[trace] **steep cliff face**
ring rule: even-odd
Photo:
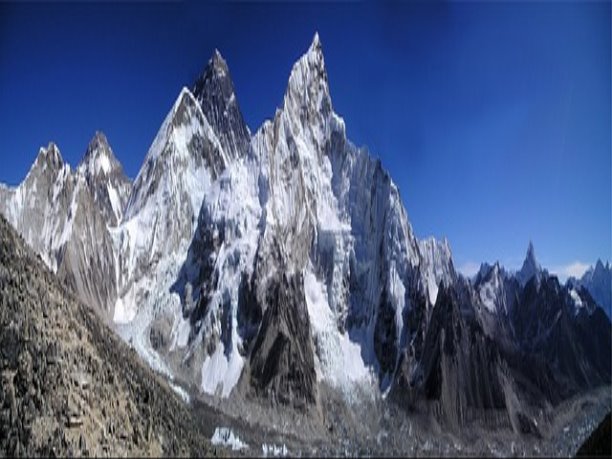
[[[252,391],[256,394],[264,396],[275,402],[292,405],[297,408],[306,409],[316,402],[317,390],[313,347],[311,337],[311,330],[301,273],[290,277],[285,275],[269,284],[265,310],[261,323],[261,327],[253,346],[249,361],[249,368],[245,375]]]
[[[495,341],[486,335],[475,318],[461,313],[459,300],[453,288],[442,286],[439,291],[426,334],[422,355],[415,369],[411,372],[406,372],[409,368],[403,365],[398,375],[397,386],[394,391],[394,396],[411,406],[415,406],[417,400],[426,400],[430,402],[429,408],[439,421],[455,429],[488,413],[494,413],[490,421],[510,425],[506,403],[506,385],[505,376],[508,372],[507,365],[500,353]]]
[[[85,302],[91,305],[106,319],[111,319],[113,315],[114,299],[117,294],[116,280],[118,267],[116,262],[115,251],[109,228],[110,221],[114,221],[115,214],[110,213],[106,214],[96,206],[95,196],[88,187],[86,180],[81,176],[77,176],[73,199],[75,209],[71,219],[72,227],[72,234],[61,248],[60,255],[61,259],[56,274]]]
[[[193,87],[193,93],[208,121],[219,138],[224,151],[228,154],[230,159],[234,160],[245,155],[249,149],[250,137],[250,132],[244,120],[240,109],[227,63],[217,49]]]
[[[85,154],[77,168],[77,172],[84,177],[92,196],[95,206],[99,209],[106,224],[110,226],[115,226],[121,221],[131,188],[131,182],[125,175],[122,167],[113,152],[104,133],[97,131],[89,144]]]

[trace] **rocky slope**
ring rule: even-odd
[[[135,455],[195,455],[210,454],[212,449],[184,404],[159,377],[141,363],[135,354],[108,329],[91,310],[77,301],[63,286],[0,215],[0,339],[1,345],[0,426],[0,450],[7,455],[77,455],[112,456]]]

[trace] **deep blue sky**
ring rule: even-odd
[[[286,5],[157,3],[65,4],[0,4],[0,181],[15,185],[23,179],[40,146],[54,139],[68,163],[76,166],[95,130],[104,131],[128,175],[134,178],[152,140],[182,86],[191,86],[216,46],[228,61],[241,107],[252,132],[280,105],[292,64],[308,47],[315,30],[320,31],[335,110],[345,119],[349,138],[379,156],[399,187],[416,235],[448,236],[457,266],[498,259],[511,268],[520,265],[530,239],[542,264],[558,269],[576,261],[591,263],[598,257],[610,260],[612,251],[611,128],[611,3],[531,2],[487,3],[444,3]]]

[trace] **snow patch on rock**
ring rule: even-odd
[[[240,440],[239,436],[235,434],[231,428],[225,427],[216,427],[213,435],[211,439],[212,444],[231,448],[233,451],[237,451],[248,448],[247,444]]]

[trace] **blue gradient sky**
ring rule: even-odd
[[[303,5],[207,4],[175,3],[0,4],[0,181],[15,185],[23,179],[40,146],[54,139],[68,163],[76,166],[95,130],[103,130],[129,176],[135,177],[154,135],[183,85],[190,86],[217,46],[227,60],[246,121],[254,132],[281,102],[291,65],[307,48],[316,29],[323,43],[334,108],[346,121],[348,136],[358,145],[367,145],[382,161],[398,185],[417,236],[448,236],[457,266],[468,270],[482,261],[501,261],[510,268],[519,267],[531,238],[541,263],[559,273],[572,264],[612,258],[611,69],[610,3],[561,2],[350,4]]]

